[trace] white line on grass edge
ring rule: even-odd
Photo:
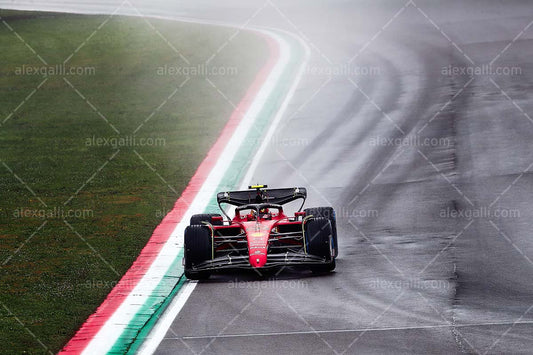
[[[154,353],[163,339],[175,319],[183,307],[197,285],[197,281],[187,281],[178,292],[173,301],[171,302],[140,347],[137,354],[142,355],[150,355]],[[287,34],[297,39],[304,49],[304,59],[292,84],[285,98],[269,128],[247,171],[247,172],[241,183],[240,189],[246,188],[254,173],[257,167],[259,159],[262,157],[285,112],[288,105],[302,76],[309,57],[310,50],[308,46],[299,38],[294,35],[287,32]],[[257,30],[273,38],[280,43],[280,49],[283,42],[287,48],[286,43],[278,36],[271,32],[266,30]],[[185,217],[181,220],[185,222],[182,227],[178,226],[174,232],[173,237],[178,229],[181,236],[188,220]]]

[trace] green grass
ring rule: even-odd
[[[187,77],[180,75],[158,75],[158,67],[188,66],[173,47],[194,66],[203,63],[231,37],[236,30],[167,21],[137,18],[0,11],[0,15],[14,31],[0,23],[0,63],[0,123],[0,150],[0,341],[2,352],[21,353],[47,353],[40,341],[52,352],[58,351],[96,308],[134,260],[163,216],[170,210],[234,109],[228,100],[237,105],[264,61],[268,50],[266,44],[251,34],[242,32],[232,38],[209,64],[231,71],[231,75],[206,77],[224,94],[225,98],[201,75],[192,76],[183,87],[179,87]],[[20,75],[21,66],[44,66],[30,47],[51,66],[61,63],[79,48],[67,64],[73,67],[90,67],[89,74],[76,76],[48,75],[48,80],[28,98],[45,77],[41,75]],[[158,146],[93,146],[92,139],[116,139],[129,136],[150,116],[152,117],[136,132],[137,139],[150,138],[159,140]],[[79,213],[85,213],[85,217],[65,217],[72,229],[60,218],[35,216],[57,207]],[[65,77],[90,103],[85,102],[65,81]],[[116,132],[90,105],[94,106],[120,133]],[[20,217],[21,210],[31,216]]]

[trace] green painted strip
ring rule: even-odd
[[[183,268],[181,265],[181,260],[183,252],[182,250],[176,259],[171,266],[169,270],[175,270],[182,275],[179,278],[179,279],[170,292],[165,298],[163,302],[159,304],[159,306],[148,320],[138,332],[133,342],[127,352],[127,354],[135,354],[141,345],[161,316],[183,285],[187,280],[183,273]]]
[[[183,274],[183,267],[181,262],[183,255],[183,250],[180,251],[160,282],[156,287],[150,296],[137,313],[107,354],[117,354],[134,353],[143,342],[135,339],[144,339],[148,332],[157,321],[160,315],[166,308],[186,280]]]
[[[186,280],[183,274],[183,269],[181,261],[183,256],[183,250],[181,250],[161,281],[156,287],[151,295],[136,314],[116,342],[108,354],[134,354],[139,348],[144,340]],[[293,51],[293,55],[281,76],[281,78],[257,117],[254,125],[250,130],[239,148],[239,150],[218,186],[217,191],[223,191],[235,189],[243,178],[251,159],[254,155],[275,114],[282,103],[290,87],[296,72],[295,67],[300,64],[303,57],[303,51]],[[215,194],[211,199],[203,213],[214,213],[219,212]],[[300,49],[300,44],[291,38],[284,37],[291,47]]]

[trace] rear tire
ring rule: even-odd
[[[331,225],[333,240],[333,248],[335,252],[334,257],[336,258],[338,255],[337,229],[336,222],[336,215],[334,209],[331,207],[317,207],[315,208],[308,208],[304,210],[307,216],[312,215],[315,217],[322,217],[326,218],[330,221]]]
[[[212,242],[210,229],[207,226],[193,225],[187,227],[185,231],[184,240],[185,275],[189,279],[197,280],[206,279],[210,276],[210,272],[206,271],[194,271],[192,267],[212,259]]]
[[[196,214],[191,217],[190,221],[190,225],[203,225],[202,221],[203,222],[207,222],[213,225],[223,225],[223,221],[214,221],[213,222],[212,217],[221,217],[221,215],[219,214]]]
[[[333,259],[329,264],[321,265],[316,265],[311,267],[311,270],[312,272],[317,274],[326,273],[333,271],[335,269],[336,265],[335,259]]]
[[[313,272],[328,272],[335,269],[335,258],[332,256],[333,252],[332,245],[333,235],[330,220],[322,217],[317,217],[306,222],[305,227],[305,240],[307,253],[313,255],[326,259],[326,264],[314,265],[310,267]]]

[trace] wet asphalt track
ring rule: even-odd
[[[462,353],[531,353],[533,349],[533,295],[532,174],[525,172],[533,162],[533,123],[522,111],[531,112],[533,29],[526,32],[496,59],[494,67],[521,67],[521,75],[463,75],[460,68],[490,63],[533,19],[533,4],[525,2],[460,1],[437,5],[432,2],[412,2],[400,13],[405,2],[341,1],[307,5],[303,1],[278,7],[291,23],[269,6],[252,22],[289,29],[307,37],[313,50],[310,67],[316,67],[315,74],[330,69],[345,70],[344,64],[356,55],[352,65],[362,71],[379,71],[373,75],[342,75],[306,74],[273,145],[255,175],[256,181],[285,186],[298,185],[309,186],[309,205],[333,205],[338,212],[340,255],[336,273],[319,277],[295,272],[281,273],[274,281],[254,282],[255,275],[223,275],[199,284],[158,349],[159,355],[178,352],[231,353]],[[458,67],[458,76],[443,75],[443,68]],[[385,139],[409,137],[407,146]],[[238,10],[226,16],[245,19]],[[502,216],[487,216],[488,206]],[[431,147],[419,142],[433,138]]]
[[[332,353],[531,353],[533,349],[533,178],[533,120],[532,87],[533,69],[533,3],[524,1],[418,1],[406,4],[402,1],[289,1],[269,3],[257,13],[264,1],[182,1],[171,6],[160,0],[140,7],[144,13],[183,16],[242,24],[254,15],[249,24],[282,28],[305,36],[312,50],[309,72],[304,76],[274,142],[262,160],[254,180],[274,186],[307,185],[310,196],[307,205],[334,205],[338,214],[340,254],[335,274],[319,276],[289,270],[261,281],[254,273],[219,275],[198,285],[158,349],[157,354],[194,353],[214,354],[253,353],[327,354]],[[461,69],[492,62],[494,68],[520,68],[515,75],[466,75]],[[372,75],[327,75],[327,70],[346,71],[345,65],[352,57],[354,70],[373,71]],[[100,4],[76,8],[93,12],[111,8]],[[458,75],[442,73],[448,66],[457,67]],[[397,144],[402,137],[409,137],[406,144]],[[426,138],[434,140],[425,146]]]

